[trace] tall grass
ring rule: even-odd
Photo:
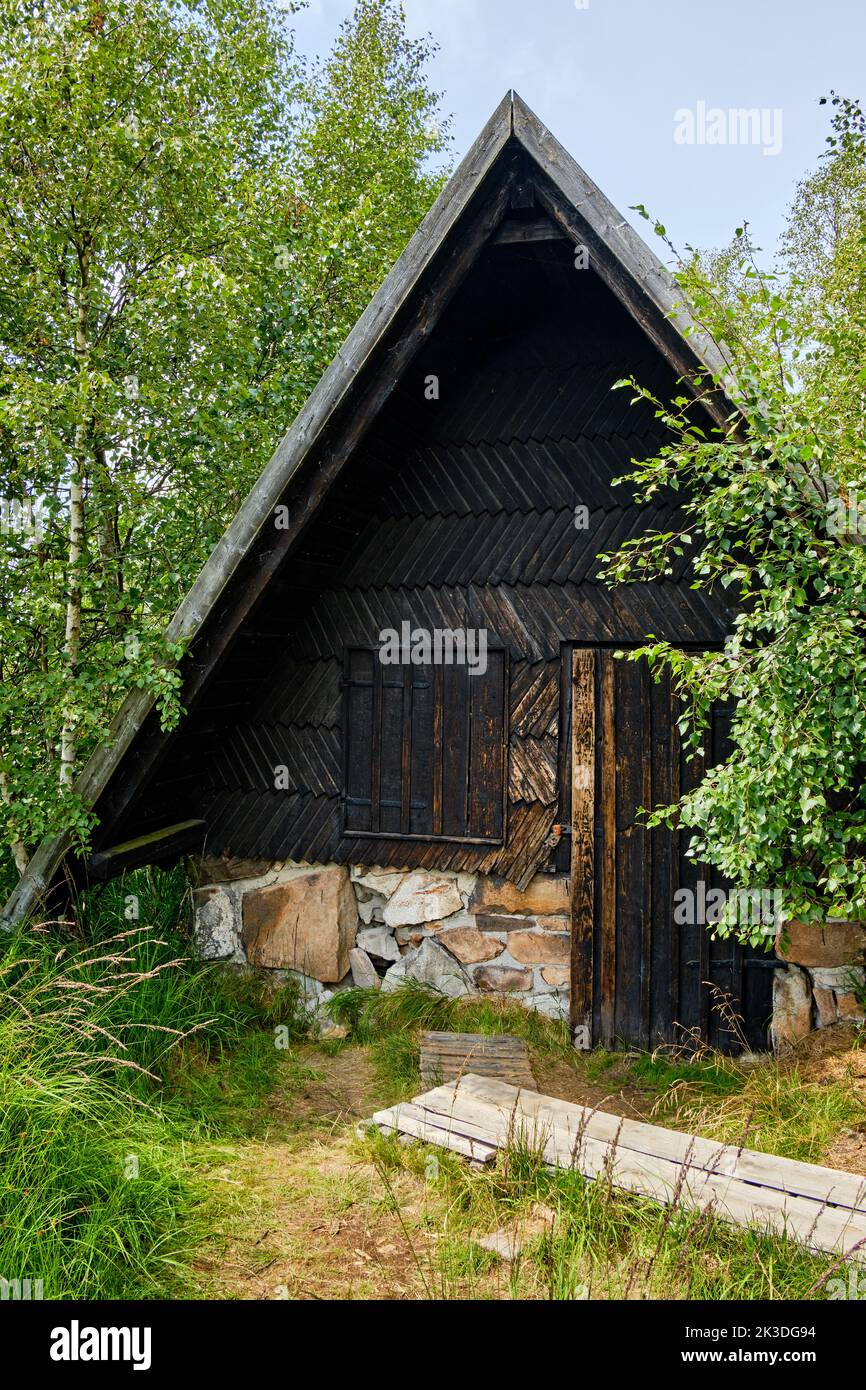
[[[866,1127],[866,1107],[848,1078],[809,1080],[798,1066],[772,1064],[741,1077],[740,1087],[724,1097],[708,1100],[707,1096],[693,1090],[686,1082],[672,1100],[677,1126],[725,1143],[744,1146],[807,1162],[820,1163],[834,1138],[842,1129]]]
[[[74,937],[59,923],[21,929],[3,943],[0,959],[0,1279],[41,1281],[44,1298],[166,1296],[184,1285],[185,1264],[199,1233],[201,1197],[184,1163],[182,1137],[220,1123],[210,1098],[184,1096],[176,1083],[180,1056],[216,1061],[248,1042],[251,1024],[284,1021],[298,1031],[297,998],[290,989],[263,996],[254,982],[190,960],[188,942],[178,928],[185,888],[181,872],[137,876],[93,894],[82,905],[82,931]],[[132,891],[138,900],[139,920],[128,923],[123,910]],[[279,1064],[272,1036],[262,1035],[261,1055]]]

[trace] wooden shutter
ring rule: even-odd
[[[507,654],[501,649],[488,650],[485,674],[471,674],[467,665],[382,665],[376,650],[351,648],[346,655],[344,722],[344,833],[363,836],[433,840],[458,840],[470,843],[499,844],[504,843],[507,740]]]

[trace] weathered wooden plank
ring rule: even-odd
[[[584,1030],[581,1045],[589,1046],[592,1038],[595,901],[595,705],[596,701],[595,654],[594,650],[576,648],[573,653],[571,712],[571,851],[570,872],[571,894],[571,1026]]]
[[[449,1081],[471,1072],[475,1074],[502,1079],[518,1086],[534,1089],[535,1083],[525,1042],[512,1035],[491,1035],[427,1032],[422,1035],[420,1053],[420,1069],[423,1080],[435,1083]]]
[[[652,961],[652,935],[653,839],[642,820],[635,830],[640,842],[640,944],[641,954],[639,1010],[640,1022],[640,1046],[646,1050],[650,1048]],[[639,808],[644,811],[651,810],[654,802],[652,782],[652,732],[651,675],[646,662],[642,661],[638,668],[640,676],[641,772]]]
[[[660,826],[651,832],[652,840],[650,963],[650,1047],[671,1040],[671,1019],[677,1016],[674,982],[678,975],[678,965],[674,966],[679,936],[672,910],[676,888],[674,847],[678,832]],[[651,712],[652,804],[670,805],[674,800],[673,762],[679,755],[674,753],[675,728],[669,674],[665,671],[660,681],[652,683],[650,696]]]
[[[722,1172],[699,1167],[676,1154],[669,1156],[628,1147],[619,1126],[607,1137],[599,1138],[586,1127],[576,1132],[565,1126],[544,1097],[534,1097],[540,1104],[533,1114],[524,1106],[498,1105],[477,1094],[465,1094],[462,1084],[442,1087],[416,1099],[415,1105],[429,1115],[437,1114],[454,1134],[481,1136],[500,1147],[522,1142],[538,1151],[542,1160],[556,1167],[578,1167],[586,1177],[603,1177],[628,1190],[666,1202],[676,1199],[684,1206],[713,1205],[719,1215],[738,1224],[757,1224],[781,1234],[793,1235],[813,1248],[847,1252],[864,1242],[861,1258],[866,1257],[866,1214],[862,1210],[828,1203],[823,1192],[811,1199],[783,1189],[744,1179],[739,1172]]]
[[[511,1049],[516,1046],[525,1047],[523,1040],[509,1034],[493,1034],[437,1030],[424,1032],[423,1039],[433,1045],[453,1043],[460,1044],[467,1042],[480,1045],[491,1050],[499,1049]]]
[[[414,700],[413,667],[407,662],[403,668],[401,751],[400,816],[400,834],[407,835],[412,830],[411,819],[412,750],[413,744],[413,712]]]
[[[616,750],[616,953],[614,1031],[616,1037],[646,1044],[641,1038],[641,1005],[642,979],[645,964],[642,951],[645,902],[643,871],[643,832],[636,817],[641,801],[643,759],[647,750],[647,739],[642,717],[642,668],[637,663],[610,658],[613,672]]]
[[[466,799],[470,765],[469,677],[466,666],[444,666],[443,671],[443,742],[448,752],[444,762],[442,783],[443,807],[443,834],[461,837],[469,834]]]
[[[564,240],[564,232],[548,217],[541,217],[528,221],[521,221],[506,219],[491,239],[494,244],[522,244],[541,241]]]
[[[479,1101],[484,1100],[504,1108],[519,1106],[522,1113],[532,1116],[542,1115],[551,1122],[566,1128],[572,1137],[584,1134],[642,1152],[664,1157],[712,1172],[779,1189],[820,1202],[847,1207],[866,1216],[866,1178],[839,1170],[722,1144],[712,1140],[617,1116],[532,1092],[524,1094],[502,1083],[493,1083],[482,1077],[469,1075],[460,1081],[460,1089]]]
[[[471,1045],[460,1047],[453,1045],[442,1047],[430,1046],[422,1043],[423,1056],[438,1059],[454,1059],[465,1063],[468,1060],[483,1059],[485,1064],[506,1066],[513,1062],[525,1062],[526,1058],[525,1050],[517,1049],[512,1051],[490,1050]]]
[[[812,1248],[866,1259],[866,1209],[831,1203],[828,1197],[860,1181],[851,1175],[761,1155],[714,1145],[708,1141],[575,1106],[471,1074],[459,1082],[434,1088],[406,1106],[374,1116],[377,1123],[449,1146],[472,1157],[472,1145],[499,1148],[518,1142],[528,1143],[552,1166],[578,1167],[584,1176],[612,1181],[615,1186],[651,1199],[695,1209],[710,1207],[721,1219],[797,1239]],[[776,1186],[743,1176],[743,1158],[761,1160]],[[815,1196],[805,1196],[778,1184],[780,1172],[815,1190]],[[652,1150],[641,1136],[642,1147],[629,1147],[636,1137],[634,1126],[651,1137]],[[695,1160],[701,1155],[715,1166],[702,1166]]]
[[[439,1055],[460,1057],[464,1058],[468,1055],[502,1059],[525,1058],[526,1050],[523,1044],[510,1045],[506,1047],[488,1047],[480,1043],[454,1041],[440,1043],[423,1038],[422,1045],[424,1051]]]
[[[431,793],[433,834],[440,836],[443,832],[443,799],[444,769],[447,753],[444,738],[444,685],[443,666],[434,666],[433,675],[434,688],[433,705],[434,712],[432,733],[433,743],[432,787]]]
[[[599,1021],[602,1045],[611,1046],[615,1037],[616,968],[616,810],[617,758],[614,707],[614,682],[613,659],[609,651],[603,651],[601,658],[601,772],[600,781],[602,844],[600,929],[599,933],[600,977]]]
[[[372,1123],[384,1131],[392,1131],[409,1134],[422,1141],[446,1147],[467,1157],[483,1162],[488,1162],[496,1155],[496,1145],[490,1141],[487,1129],[480,1129],[472,1133],[467,1133],[474,1128],[467,1121],[461,1121],[460,1126],[448,1123],[448,1118],[432,1114],[421,1107],[403,1103],[385,1111],[377,1112],[372,1118]]]
[[[483,1061],[455,1062],[449,1064],[441,1058],[421,1068],[421,1079],[425,1085],[433,1086],[451,1083],[468,1074],[468,1068],[474,1066],[483,1067],[485,1076],[491,1079],[500,1080],[508,1084],[518,1084],[530,1090],[536,1084],[531,1074],[525,1066],[519,1067],[512,1065],[487,1066]]]

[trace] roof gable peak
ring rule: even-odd
[[[195,640],[197,663],[183,686],[187,707],[197,697],[241,625],[335,481],[363,431],[374,418],[488,240],[514,232],[505,222],[511,211],[535,207],[538,234],[571,238],[680,376],[698,371],[724,378],[724,363],[711,340],[700,332],[681,303],[682,296],[673,279],[634,230],[516,92],[507,91],[315,387],[206,562],[167,628],[167,639],[183,644]],[[79,777],[75,789],[90,806],[115,793],[115,775],[147,725],[152,734],[155,715],[152,695],[134,690],[112,723],[111,744],[97,748]],[[29,913],[55,877],[71,845],[59,835],[42,843],[6,906],[0,922],[7,926]],[[292,505],[292,527],[274,534],[273,510],[302,485],[309,489],[301,506]],[[127,805],[158,754],[136,759],[136,776],[126,767],[124,798]],[[531,171],[531,189],[521,185],[509,156],[519,150]],[[416,303],[419,322],[403,328]],[[727,416],[730,408],[721,400],[715,414]],[[248,561],[256,553],[259,561],[250,574]]]

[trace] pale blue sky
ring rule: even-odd
[[[798,179],[818,162],[828,128],[828,112],[817,100],[832,89],[866,99],[866,0],[587,0],[517,0],[404,0],[411,32],[430,30],[442,45],[431,74],[454,118],[455,152],[461,156],[507,89],[513,85],[615,204],[652,240],[647,224],[627,209],[640,202],[663,221],[676,242],[708,247],[727,243],[735,225],[748,218],[763,246],[773,245]],[[676,110],[696,110],[700,101],[710,108],[759,107],[782,111],[782,149],[774,156],[751,144],[677,144],[674,139]],[[352,11],[351,0],[313,0],[295,21],[299,49],[309,54],[326,52],[341,20]]]

